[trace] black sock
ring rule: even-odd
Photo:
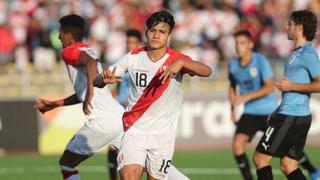
[[[110,150],[109,148],[108,155],[108,162],[109,174],[111,179],[115,179],[117,176],[117,156],[118,154],[116,150]]]
[[[245,180],[253,180],[253,178],[250,172],[250,166],[249,162],[245,153],[244,154],[237,156],[235,156],[236,161],[241,172],[243,177],[244,177]]]
[[[273,180],[273,177],[272,170],[271,166],[268,166],[264,167],[260,169],[257,170],[257,172],[258,180]]]
[[[299,160],[300,165],[309,172],[309,174],[313,173],[313,172],[317,171],[315,167],[313,166],[308,158],[305,153],[303,153],[303,157]]]
[[[305,176],[303,175],[302,171],[298,168],[292,172],[291,173],[287,175],[288,180],[307,180]]]

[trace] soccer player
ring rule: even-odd
[[[61,26],[59,38],[63,45],[62,57],[67,67],[69,77],[76,93],[66,98],[55,101],[50,101],[41,99],[34,105],[40,112],[44,113],[57,107],[71,105],[79,103],[83,103],[83,112],[86,114],[87,120],[84,125],[80,128],[68,144],[63,154],[60,159],[60,164],[62,175],[65,180],[76,180],[80,179],[78,170],[76,169],[77,165],[94,154],[107,144],[111,142],[118,137],[120,138],[122,127],[121,117],[124,111],[123,107],[113,98],[107,88],[100,89],[93,86],[93,81],[97,74],[98,73],[102,72],[102,67],[93,51],[88,44],[82,42],[85,23],[83,18],[77,15],[69,15],[62,17],[59,21]]]
[[[71,105],[79,103],[83,103],[83,110],[86,115],[87,120],[82,128],[80,128],[68,144],[63,154],[60,159],[60,164],[62,175],[65,180],[80,180],[79,172],[76,168],[78,164],[90,157],[106,145],[111,143],[116,148],[120,147],[120,142],[123,132],[122,115],[124,111],[123,107],[113,98],[107,87],[102,89],[93,87],[93,79],[96,78],[97,74],[102,72],[102,67],[97,58],[88,44],[82,42],[84,26],[85,26],[84,19],[77,15],[68,15],[60,18],[60,39],[63,45],[62,57],[66,64],[69,76],[76,93],[66,98],[55,101],[51,101],[43,99],[38,100],[34,107],[43,113],[51,110],[57,107]],[[169,172],[171,179],[178,180],[188,180],[185,176],[175,168],[171,168]]]
[[[129,89],[130,81],[129,74],[127,73],[126,72],[122,79],[117,85],[116,92],[117,96],[117,100],[124,108],[126,107],[128,103]],[[127,50],[130,51],[136,49],[137,49],[142,46],[142,35],[138,30],[134,29],[129,29],[126,33],[126,42]],[[108,164],[110,179],[112,180],[116,180],[117,178],[117,154],[118,156],[117,150],[111,146],[110,145],[108,153],[108,157],[109,165]]]
[[[303,10],[291,12],[288,22],[287,29],[288,39],[293,41],[295,48],[290,58],[286,61],[284,71],[284,77],[280,80],[276,82],[276,86],[282,93],[282,98],[281,103],[276,110],[271,116],[267,128],[256,149],[254,156],[254,162],[257,169],[258,180],[273,179],[272,170],[270,164],[273,157],[279,157],[282,171],[289,180],[302,180],[307,178],[302,173],[298,166],[303,153],[303,149],[305,145],[307,134],[311,124],[311,118],[309,104],[311,93],[320,92],[320,61],[318,56],[310,41],[314,39],[317,27],[317,18],[311,11]]]
[[[110,67],[95,81],[95,86],[102,87],[107,83],[111,83],[116,82],[118,77],[128,72],[131,80],[127,110],[123,116],[123,121],[125,133],[122,140],[118,157],[118,161],[121,177],[125,180],[133,180],[140,179],[144,166],[147,170],[149,180],[162,179],[166,177],[170,166],[174,148],[176,126],[180,113],[180,108],[182,104],[182,78],[185,73],[206,77],[211,74],[211,69],[207,66],[201,63],[193,61],[187,56],[167,47],[175,22],[173,16],[167,11],[163,10],[154,13],[147,18],[146,25],[147,29],[145,33],[147,41],[147,46],[130,52],[124,56],[115,64]]]
[[[242,30],[235,33],[235,45],[238,57],[230,60],[228,65],[230,86],[229,89],[229,100],[231,104],[231,117],[236,125],[236,129],[232,145],[235,159],[244,179],[248,180],[252,180],[253,178],[250,172],[249,162],[245,152],[245,146],[253,138],[257,131],[264,131],[267,126],[268,115],[272,113],[275,109],[277,104],[275,93],[273,91],[273,74],[268,60],[260,54],[253,51],[254,44],[250,32],[246,30]],[[238,122],[236,122],[236,106],[243,103],[244,103],[244,112]],[[235,87],[239,87],[239,94],[238,94]]]

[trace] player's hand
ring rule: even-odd
[[[92,109],[93,109],[93,107],[91,103],[92,102],[93,94],[90,94],[88,93],[84,102],[83,103],[83,111],[85,115],[89,115],[90,114]]]
[[[284,92],[289,91],[293,90],[292,89],[293,84],[288,78],[284,77],[283,76],[281,80],[280,78],[280,80],[276,82],[276,86],[279,90]]]
[[[177,73],[182,69],[184,65],[184,61],[180,59],[178,59],[169,66],[164,70],[159,78],[161,81],[162,79],[162,84],[163,84],[168,80],[170,80],[173,76],[173,75]]]
[[[48,100],[42,99],[41,99],[37,100],[37,101],[33,107],[33,108],[38,110],[42,113],[44,113],[53,109],[57,107],[57,105],[53,102]]]
[[[250,100],[248,96],[244,95],[245,96],[235,96],[234,104],[232,105],[237,106],[244,103],[248,102]]]
[[[111,72],[109,69],[103,71],[103,73],[101,75],[102,78],[104,83],[109,84],[113,84],[119,82],[121,82],[121,78],[120,80],[119,78],[115,76],[116,68],[115,66]]]

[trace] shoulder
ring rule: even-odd
[[[134,55],[139,54],[143,52],[146,52],[147,50],[147,48],[146,47],[143,47],[133,50],[130,51],[130,55]]]
[[[319,60],[319,57],[316,51],[311,45],[312,44],[308,45],[305,48],[304,46],[302,50],[301,48],[301,53],[300,53],[302,57],[303,57],[307,60]]]
[[[66,64],[73,65],[79,65],[79,61],[78,61],[80,54],[84,49],[88,49],[90,47],[89,45],[85,43],[79,43],[81,42],[74,44],[64,48],[61,53],[62,58]],[[87,50],[85,52],[90,56],[92,57],[93,51],[89,54]]]
[[[167,48],[167,53],[171,56],[177,59],[181,58],[185,60],[189,60],[192,61],[192,58],[185,54],[179,52],[173,49],[169,48]]]

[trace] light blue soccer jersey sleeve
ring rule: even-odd
[[[305,67],[308,71],[310,75],[313,79],[320,75],[320,60],[318,56],[315,52],[305,52],[304,58],[305,58],[306,63],[304,65]]]

